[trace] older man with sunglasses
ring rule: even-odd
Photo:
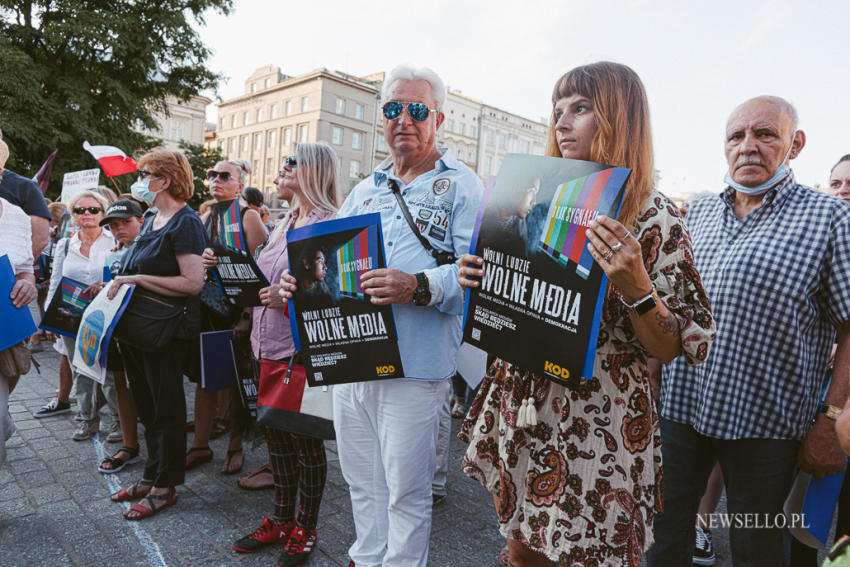
[[[363,286],[374,304],[393,304],[399,346],[406,378],[349,384],[335,388],[335,426],[342,472],[350,488],[357,538],[348,551],[356,567],[395,566],[426,566],[431,522],[431,484],[435,468],[440,411],[447,398],[461,336],[461,319],[464,295],[457,282],[454,258],[468,251],[483,188],[477,176],[446,149],[436,148],[436,134],[445,117],[440,110],[446,96],[442,80],[432,70],[398,67],[388,73],[382,92],[385,137],[392,153],[374,172],[355,187],[338,213],[338,218],[368,213],[380,213],[388,268],[373,270],[362,277]],[[405,216],[411,215],[416,233]],[[423,236],[430,250],[418,238]]]

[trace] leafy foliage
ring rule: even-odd
[[[117,146],[131,156],[156,144],[136,130],[140,125],[155,129],[154,112],[164,112],[168,95],[186,101],[203,90],[215,89],[220,77],[204,66],[211,52],[202,42],[191,22],[203,25],[205,12],[211,10],[227,14],[231,10],[232,0],[12,0],[0,0],[0,127],[11,151],[8,167],[24,175],[33,175],[53,149],[59,147],[48,195],[58,194],[64,172],[96,167],[96,162],[82,148],[83,141]]]

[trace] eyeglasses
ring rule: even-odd
[[[384,104],[382,107],[383,114],[386,119],[391,120],[398,118],[404,108],[406,108],[409,116],[416,122],[424,122],[428,117],[430,112],[437,112],[437,109],[429,109],[425,103],[415,102],[404,103],[396,101],[392,101]]]
[[[207,179],[211,181],[219,177],[223,182],[228,182],[231,178],[231,173],[227,171],[222,171],[208,170],[206,174]]]
[[[94,215],[99,213],[104,210],[100,207],[74,207],[72,210],[75,215],[81,215],[87,212]]]
[[[295,168],[298,165],[296,157],[293,155],[286,157],[284,161],[284,165],[291,168]]]
[[[138,173],[138,178],[139,180],[143,180],[148,177],[156,177],[151,172],[143,170],[139,170]]]

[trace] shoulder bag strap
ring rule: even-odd
[[[396,181],[388,177],[387,182],[389,188],[399,204],[404,217],[407,223],[416,237],[429,254],[438,261],[438,264],[442,263],[440,258],[441,253],[433,247],[430,243],[421,233],[415,223],[408,208],[404,199],[400,194],[400,190]],[[453,255],[450,255],[453,263],[456,259]]]

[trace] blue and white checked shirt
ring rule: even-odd
[[[761,206],[740,221],[733,212],[735,192],[729,187],[721,194],[696,203],[685,218],[693,241],[696,264],[709,298],[718,331],[706,364],[689,368],[680,358],[664,368],[662,386],[662,416],[673,421],[692,425],[698,433],[718,439],[768,438],[773,439],[800,439],[806,435],[820,403],[820,395],[836,328],[850,319],[850,204],[797,183],[792,173],[767,193]]]
[[[337,213],[337,218],[380,212],[387,266],[412,274],[423,271],[429,279],[432,291],[432,303],[424,307],[411,304],[392,305],[405,377],[427,380],[443,380],[455,374],[456,356],[461,338],[461,322],[464,294],[457,280],[457,263],[437,267],[436,261],[425,249],[413,233],[387,183],[388,176],[396,181],[421,234],[438,250],[451,251],[459,257],[468,251],[483,191],[482,183],[474,172],[454,158],[449,150],[440,148],[441,156],[434,169],[419,176],[407,185],[395,176],[391,156],[380,164],[371,177],[367,177],[354,188]]]

